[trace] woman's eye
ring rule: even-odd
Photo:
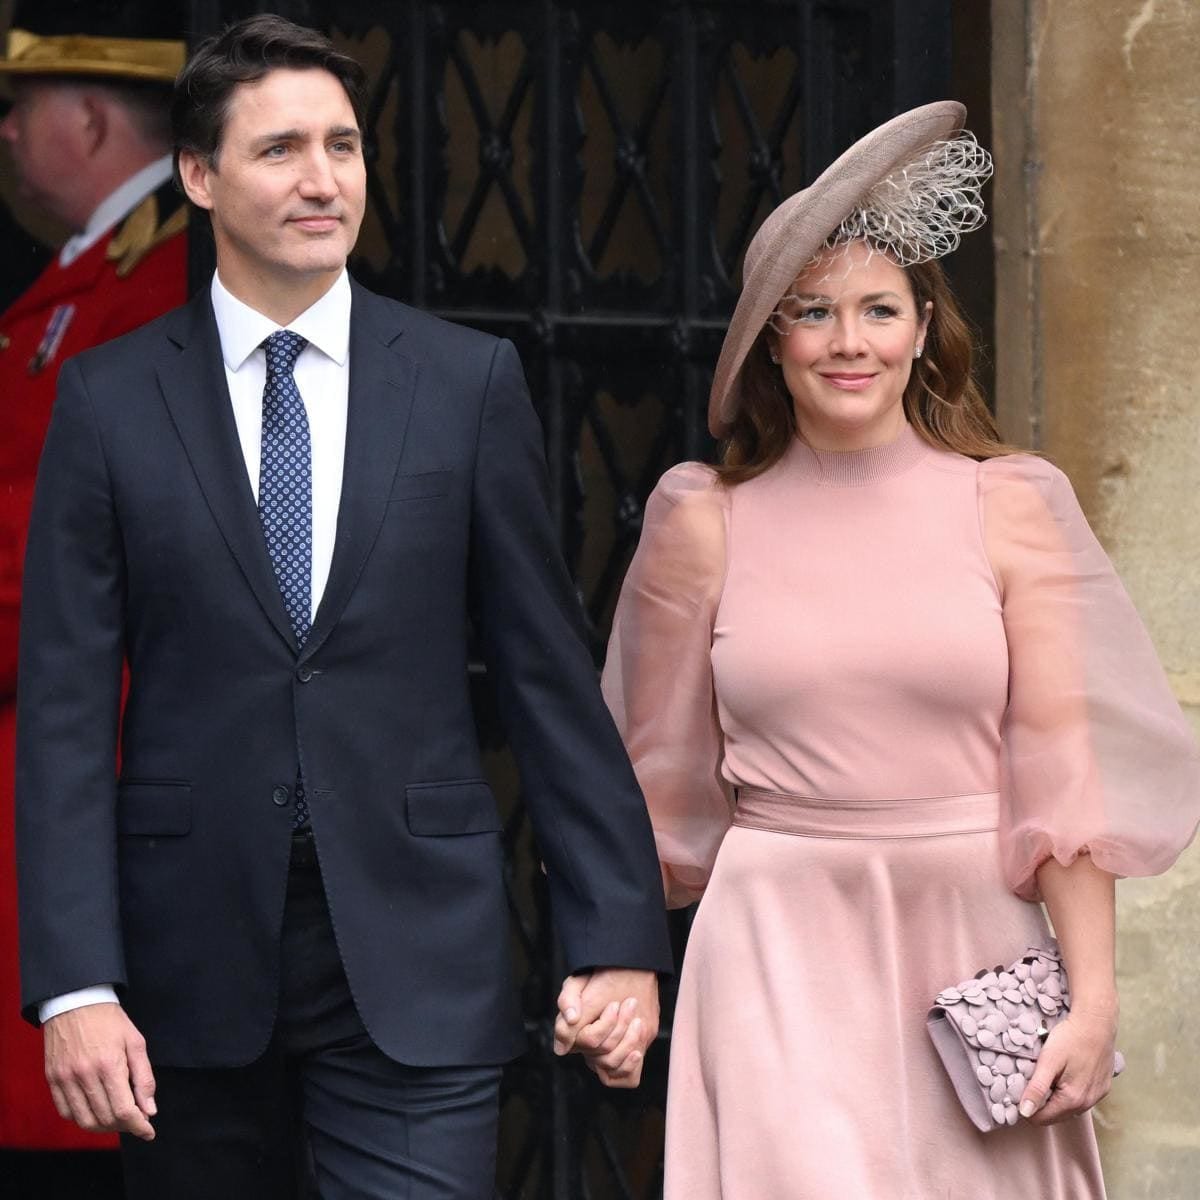
[[[870,316],[879,319],[884,319],[893,318],[898,315],[898,311],[895,307],[884,304],[872,305],[868,311]]]
[[[796,319],[800,321],[809,322],[814,322],[826,319],[829,314],[828,308],[817,306],[813,306],[801,309]]]

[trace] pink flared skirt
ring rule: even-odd
[[[667,1121],[665,1200],[1102,1200],[1104,1190],[1091,1119],[1087,1116],[1046,1128],[1028,1124],[980,1134],[964,1115],[924,1026],[936,992],[986,966],[1008,963],[1049,935],[1042,908],[1011,895],[1001,878],[996,829],[997,795],[842,801],[785,796],[744,789],[688,941],[673,1029]]]

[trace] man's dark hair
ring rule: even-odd
[[[366,75],[358,62],[339,51],[325,35],[270,13],[241,20],[199,45],[176,80],[171,107],[176,179],[179,183],[179,154],[187,150],[216,166],[229,107],[235,89],[241,84],[256,82],[275,69],[318,69],[327,71],[341,83],[352,106],[360,131],[364,123]]]

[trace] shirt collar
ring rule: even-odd
[[[168,180],[172,173],[172,160],[169,154],[146,165],[117,188],[95,209],[83,230],[65,242],[59,253],[59,266],[65,268],[87,251],[113,226]]]
[[[236,297],[226,289],[216,272],[213,277],[211,295],[224,362],[229,371],[237,372],[268,336],[284,328],[296,333],[340,366],[344,365],[348,357],[351,303],[352,297],[348,273],[344,268],[334,284],[312,305],[286,326],[282,327]]]

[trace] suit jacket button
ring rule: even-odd
[[[289,804],[290,799],[289,788],[282,786],[277,786],[273,789],[272,796],[272,801],[277,806],[283,807]]]
[[[305,665],[298,668],[296,674],[300,682],[305,683],[309,682],[313,676],[313,672],[311,668]]]

